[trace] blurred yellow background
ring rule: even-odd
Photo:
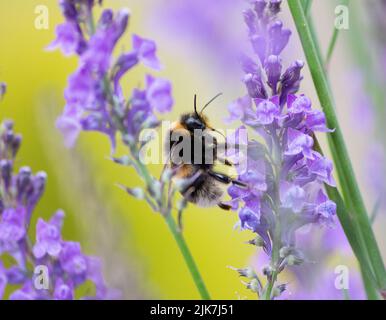
[[[107,279],[112,286],[122,289],[126,298],[195,299],[199,297],[178,249],[162,218],[151,211],[147,204],[132,199],[114,185],[119,183],[134,187],[142,184],[132,169],[116,165],[107,159],[110,154],[109,140],[98,133],[83,133],[75,150],[66,150],[53,123],[64,105],[63,93],[68,77],[77,67],[76,58],[64,58],[60,52],[47,52],[43,50],[54,38],[54,27],[63,20],[57,2],[52,0],[15,0],[0,2],[0,80],[8,84],[8,92],[0,106],[1,119],[12,118],[15,122],[15,130],[23,135],[23,142],[18,161],[19,165],[30,165],[34,171],[45,170],[49,178],[46,192],[35,213],[35,219],[39,216],[47,218],[58,208],[64,209],[66,213],[64,232],[66,238],[80,241],[86,253],[103,257]],[[159,75],[172,80],[175,103],[174,111],[166,119],[171,120],[177,118],[180,113],[191,110],[193,94],[197,92],[204,103],[220,90],[226,94],[207,112],[215,125],[220,123],[227,112],[224,106],[243,92],[239,79],[221,81],[221,75],[213,75],[216,71],[200,59],[194,59],[195,52],[185,55],[175,46],[163,46],[162,37],[157,29],[163,26],[149,23],[153,6],[162,2],[158,0],[104,0],[104,7],[130,7],[132,15],[128,31],[117,47],[129,49],[131,45],[130,36],[133,32],[158,41],[158,54],[165,68]],[[239,276],[226,266],[243,267],[247,266],[255,249],[243,243],[252,237],[251,233],[232,230],[238,218],[235,213],[225,213],[219,209],[205,209],[189,206],[184,215],[184,234],[213,299],[236,299],[255,298],[241,282]],[[346,67],[344,48],[339,44],[332,77],[333,88],[345,87],[340,71]],[[39,30],[34,27],[36,5],[46,5],[49,10],[49,30]],[[125,84],[129,88],[143,81],[145,69],[141,67],[130,73]],[[328,39],[332,25],[333,9],[327,20],[316,20],[322,24],[322,40]],[[309,75],[306,71],[302,88],[317,102]],[[349,144],[355,156],[355,164],[360,172],[360,142],[354,148],[354,142],[349,138]],[[339,111],[347,138],[352,136],[353,132],[344,111]],[[347,111],[350,104],[345,93],[336,88],[337,100]],[[329,13],[323,1],[315,1],[315,10],[322,7]],[[290,50],[301,53],[299,46]],[[385,240],[381,238],[381,245],[385,250]],[[159,172],[160,168],[154,167],[154,173]]]

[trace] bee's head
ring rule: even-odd
[[[222,94],[221,93],[212,98],[201,110],[199,114],[197,111],[197,97],[198,96],[194,95],[194,111],[195,112],[182,115],[181,118],[180,122],[185,126],[187,130],[192,131],[199,129],[200,130],[204,130],[208,128],[212,130],[215,130],[211,128],[209,128],[208,121],[207,117],[203,115],[203,112],[206,107],[213,101],[218,97]]]
[[[205,117],[199,115],[195,113],[189,113],[181,116],[180,122],[186,129],[192,132],[195,130],[205,130],[207,127],[207,123]]]

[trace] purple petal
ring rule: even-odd
[[[156,45],[154,41],[140,37],[140,36],[134,34],[132,37],[133,47],[134,50],[137,54],[139,59],[144,65],[148,67],[156,70],[160,70],[161,69],[161,65],[156,55]]]

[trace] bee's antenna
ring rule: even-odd
[[[223,94],[221,93],[219,93],[211,99],[205,106],[201,109],[200,114],[204,113],[203,112],[206,108],[207,107],[216,99]]]
[[[211,130],[218,133],[226,139],[226,137],[223,133],[216,129],[212,128],[211,129]]]
[[[199,119],[200,117],[197,111],[197,96],[198,95],[194,94],[194,109],[195,113],[198,117]]]

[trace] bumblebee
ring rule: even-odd
[[[215,170],[215,165],[221,160],[224,165],[232,167],[232,163],[225,158],[221,159],[218,152],[219,145],[216,138],[213,134],[216,131],[221,134],[220,132],[210,126],[208,119],[203,113],[206,107],[220,95],[219,93],[213,98],[202,108],[200,112],[197,111],[197,95],[194,96],[194,112],[181,115],[179,120],[173,123],[167,134],[165,144],[165,148],[168,154],[168,166],[172,169],[173,175],[173,179],[179,179],[183,181],[181,193],[185,201],[196,204],[197,206],[206,207],[217,206],[225,210],[230,210],[231,206],[222,202],[221,200],[224,193],[224,185],[234,184],[243,187],[247,187],[244,183],[232,178],[228,175]]]

